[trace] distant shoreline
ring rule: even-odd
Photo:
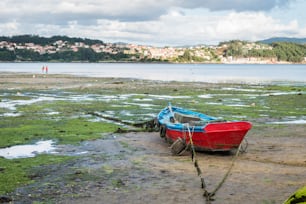
[[[264,60],[262,61],[249,61],[235,60],[231,60],[233,61],[225,62],[161,62],[163,61],[158,62],[142,61],[143,62],[137,61],[101,61],[97,62],[81,61],[72,61],[68,62],[58,61],[0,61],[0,63],[51,63],[86,63],[90,64],[107,63],[113,64],[114,63],[120,63],[125,64],[123,63],[131,64],[135,63],[136,64],[225,64],[223,65],[230,64],[244,64],[253,65],[251,64],[258,65],[271,65],[275,64],[282,65],[282,64],[287,65],[285,64],[292,65],[305,65],[306,63],[306,62],[302,63],[296,63],[284,61],[276,62],[268,62]]]
[[[45,76],[53,74],[66,74],[80,77],[119,78],[131,78],[143,80],[164,81],[204,82],[213,83],[247,83],[256,84],[260,83],[269,84],[305,84],[306,80],[306,67],[301,64],[240,64],[236,63],[220,64],[209,63],[211,64],[189,63],[182,64],[166,63],[97,63],[75,62],[68,63],[54,62],[19,62],[15,63],[0,63],[0,72],[25,73],[36,75],[45,74]],[[48,73],[45,73],[43,68],[47,66],[49,68]]]

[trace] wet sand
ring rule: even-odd
[[[181,156],[172,155],[168,144],[160,137],[158,132],[145,132],[133,133],[109,134],[106,138],[93,141],[85,141],[80,146],[62,145],[57,149],[59,155],[78,155],[78,158],[63,164],[35,168],[31,174],[36,183],[19,188],[10,195],[16,203],[31,203],[35,201],[42,201],[46,202],[50,199],[57,203],[170,203],[205,203],[200,180],[191,161],[190,151]],[[215,196],[214,204],[229,203],[281,203],[295,190],[306,185],[306,139],[305,135],[306,129],[305,125],[295,125],[291,124],[276,128],[272,126],[255,126],[247,135],[249,145],[246,153],[240,155],[235,163],[230,175],[224,184]],[[80,87],[101,87],[106,88],[114,86],[119,87],[121,83],[114,83],[115,79],[111,79],[112,83],[99,84],[99,79],[91,78],[83,78],[61,75],[49,77],[25,75],[1,74],[0,89],[44,89],[48,88],[58,89]],[[216,153],[201,152],[196,155],[209,191],[213,190],[220,181],[230,165],[233,155]],[[162,86],[162,84],[153,83],[149,86],[155,87]]]
[[[112,134],[106,139],[84,142],[79,146],[63,145],[58,148],[59,154],[68,155],[80,154],[78,159],[62,165],[46,169],[42,167],[32,174],[37,175],[35,183],[18,190],[13,197],[17,202],[28,203],[38,198],[55,199],[56,203],[157,203],[205,203],[200,180],[191,161],[190,151],[181,156],[175,156],[171,154],[168,144],[155,132],[153,133],[138,133]],[[214,197],[214,203],[281,203],[294,191],[305,184],[306,172],[305,146],[306,142],[304,135],[305,127],[297,126],[294,132],[288,130],[289,137],[278,137],[278,130],[267,127],[260,134],[255,131],[248,134],[249,145],[246,153],[241,154],[235,163],[229,177]],[[203,153],[197,153],[197,158],[209,191],[212,191],[221,180],[229,167],[233,158],[233,154]],[[94,177],[91,179],[84,179],[84,177]],[[25,195],[32,194],[32,198]]]
[[[157,133],[131,133],[118,136],[111,140],[115,143],[122,141],[135,151],[125,154],[123,160],[121,159],[116,162],[112,158],[111,164],[117,168],[123,170],[123,174],[112,179],[122,180],[122,185],[118,188],[109,188],[93,187],[88,190],[89,196],[72,200],[68,199],[60,200],[60,202],[69,203],[102,203],[106,202],[111,203],[205,203],[205,198],[202,196],[203,192],[200,186],[201,182],[191,161],[190,152],[186,152],[184,156],[173,156],[170,152],[169,145],[160,138]],[[305,160],[306,151],[305,147],[306,141],[303,127],[297,127],[294,136],[277,138],[278,131],[267,127],[262,134],[254,133],[250,132],[248,136],[249,146],[247,152],[239,156],[230,175],[222,187],[216,194],[214,203],[282,203],[297,188],[306,184],[306,158]],[[212,191],[221,180],[231,163],[232,155],[212,153],[198,153],[197,158],[207,185],[207,190]],[[126,152],[125,148],[119,151]]]

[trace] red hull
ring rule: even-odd
[[[192,126],[190,129],[192,136],[192,140],[195,147],[199,150],[222,151],[228,151],[232,149],[238,148],[248,131],[253,126],[248,122],[223,122],[221,123],[213,123],[209,124],[204,127],[202,132],[192,132]],[[185,131],[187,130],[181,131],[167,128],[166,133],[166,137],[174,141],[179,138],[186,139],[186,144],[190,143],[189,133]]]

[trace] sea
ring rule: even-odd
[[[107,77],[126,78],[152,80],[163,81],[203,82],[214,83],[238,83],[261,84],[265,84],[306,85],[306,64],[178,64],[156,63],[61,63],[39,62],[21,62],[19,63],[0,63],[0,74],[5,72],[39,74],[42,74],[42,67],[48,67],[48,74],[64,74],[91,77]]]

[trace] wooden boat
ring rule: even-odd
[[[159,112],[157,119],[157,123],[160,128],[160,136],[172,142],[178,141],[178,140],[182,141],[186,144],[190,144],[190,136],[194,146],[196,150],[213,151],[229,151],[238,148],[247,133],[252,127],[251,123],[244,121],[226,121],[215,118],[204,114],[181,108],[177,107],[173,107],[170,105]]]

